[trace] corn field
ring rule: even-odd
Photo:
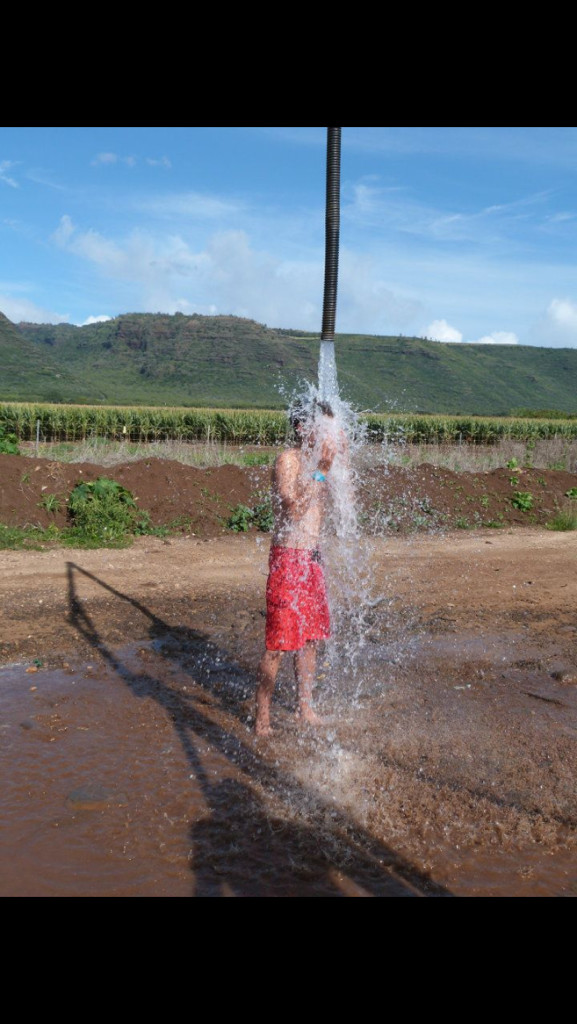
[[[259,445],[274,445],[286,441],[290,432],[286,412],[270,410],[202,409],[153,407],[107,407],[80,405],[57,405],[26,403],[0,403],[0,427],[23,442],[39,439],[44,442],[82,442],[93,438],[140,443],[176,440]],[[516,417],[479,417],[407,414],[370,414],[359,417],[368,441],[379,443],[388,441],[415,444],[463,443],[491,445],[506,440],[527,441],[549,439],[577,439],[577,419],[539,419]]]

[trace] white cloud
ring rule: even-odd
[[[61,314],[41,307],[25,298],[14,296],[8,293],[0,294],[0,311],[13,323],[25,322],[40,323],[58,323],[69,322],[70,318],[68,314]]]
[[[172,167],[171,161],[168,157],[164,156],[158,159],[146,157],[146,163],[150,166],[157,167],[163,167],[169,169]]]
[[[547,312],[551,319],[563,329],[569,330],[573,332],[577,332],[577,305],[570,300],[566,299],[554,299],[550,304]]]
[[[119,158],[117,154],[110,152],[101,152],[95,157],[92,162],[93,165],[104,164],[113,164],[117,162]]]
[[[112,317],[105,315],[100,315],[98,316],[90,316],[81,323],[80,326],[84,326],[102,322],[110,321]]]
[[[124,237],[113,238],[94,230],[82,230],[65,214],[51,239],[71,258],[87,261],[107,282],[101,305],[116,312],[133,309],[145,312],[232,313],[275,326],[320,331],[322,319],[324,253],[320,246],[311,244],[299,253],[299,246],[282,244],[287,238],[256,242],[252,232],[240,230],[206,231],[197,223],[190,226],[182,222],[182,232],[136,230]],[[450,309],[459,288],[447,289],[447,279],[453,283],[463,263],[455,260],[454,273],[444,275],[445,294],[436,262],[417,264],[404,256],[406,265],[387,250],[361,255],[348,246],[340,250],[336,327],[338,333],[368,333],[373,334],[422,333],[441,341],[463,342],[463,333],[447,319],[435,319],[422,331],[435,305]],[[481,339],[498,345],[517,341],[514,333],[502,331]],[[193,211],[206,198],[190,194],[175,198],[189,202]],[[468,295],[466,280],[460,290]]]
[[[442,342],[462,342],[463,336],[459,330],[453,327],[444,319],[440,319],[432,322],[426,329],[425,336],[434,340]]]
[[[557,223],[569,221],[575,219],[575,213],[562,211],[560,211],[547,218],[548,221],[552,223]]]
[[[514,332],[502,331],[496,331],[489,335],[485,335],[475,340],[471,339],[468,343],[475,344],[489,344],[504,345],[519,344],[519,340],[517,336]]]
[[[58,226],[51,239],[59,246],[96,264],[108,275],[120,275],[130,277],[130,266],[131,260],[137,257],[137,263],[146,258],[143,253],[143,247],[139,242],[130,240],[122,246],[105,238],[98,232],[90,230],[80,233],[68,215],[63,215]],[[134,271],[138,277],[138,268],[134,267]]]
[[[221,220],[226,223],[230,223],[231,218],[236,217],[243,211],[244,207],[241,203],[222,199],[211,195],[193,192],[185,192],[154,197],[136,201],[136,208],[143,212],[165,218],[173,217],[206,220]]]
[[[17,181],[8,173],[12,168],[16,166],[15,162],[7,160],[3,161],[0,161],[0,181],[3,182],[13,188],[17,189],[20,187]]]
[[[429,325],[424,333],[427,338],[442,342],[478,344],[489,344],[502,345],[519,344],[519,339],[515,333],[507,331],[496,331],[491,334],[483,336],[477,339],[468,339],[464,342],[463,336],[462,332],[452,326],[444,319],[434,321]]]
[[[568,298],[554,298],[549,304],[545,313],[530,330],[528,339],[531,344],[544,345],[555,347],[577,347],[577,303]]]
[[[72,236],[75,230],[74,224],[68,215],[63,215],[61,219],[58,227],[52,236],[52,240],[56,242],[57,245],[64,248],[69,240]]]
[[[100,152],[91,162],[92,166],[105,165],[112,165],[120,162],[132,167],[136,164],[136,159],[133,155],[125,156],[119,156],[118,154],[111,152]]]
[[[422,312],[422,303],[413,295],[406,292],[398,285],[384,279],[382,268],[373,256],[364,255],[344,247],[339,254],[339,275],[336,332],[383,334],[396,333],[400,330],[408,330]],[[315,282],[315,294],[320,309],[322,297],[324,269],[322,259],[318,259],[318,276]]]

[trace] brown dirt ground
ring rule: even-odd
[[[534,522],[510,507],[510,470],[461,475],[426,467],[411,472],[372,470],[365,475],[363,506],[390,534],[365,540],[372,566],[370,611],[366,618],[365,679],[352,698],[351,684],[319,679],[318,701],[333,717],[330,737],[295,739],[288,662],[275,704],[276,737],[256,742],[251,731],[254,673],[262,647],[268,536],[231,534],[222,527],[222,510],[240,502],[249,504],[269,475],[230,467],[201,471],[158,460],[101,470],[93,465],[71,466],[10,456],[2,459],[0,522],[48,523],[37,503],[46,492],[65,495],[78,480],[111,475],[135,494],[157,524],[189,515],[183,536],[141,537],[128,549],[13,551],[0,553],[0,663],[22,666],[22,685],[41,684],[51,669],[81,666],[87,680],[118,661],[117,653],[131,644],[148,664],[156,692],[167,683],[166,659],[189,667],[200,643],[218,653],[217,668],[193,678],[200,717],[186,719],[205,743],[226,735],[221,747],[227,766],[220,793],[241,801],[244,811],[232,822],[215,801],[213,823],[196,831],[197,866],[209,889],[192,895],[337,896],[433,895],[570,896],[577,894],[577,801],[574,782],[577,768],[577,535],[542,529],[577,477],[563,472],[524,470],[518,489],[535,493]],[[448,524],[471,508],[488,518],[504,517],[504,529],[449,530]],[[272,829],[267,884],[262,873],[262,829]],[[241,835],[240,852],[224,854],[222,838],[232,827]],[[394,501],[405,502],[396,521],[382,521]],[[171,683],[170,704],[175,722],[182,697]],[[415,534],[414,516],[422,516],[429,532]],[[160,640],[165,661],[149,645]]]

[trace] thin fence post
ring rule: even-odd
[[[36,422],[36,455],[38,455],[39,449],[40,424],[40,419],[38,418]]]

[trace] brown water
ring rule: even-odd
[[[396,668],[391,647],[368,660],[365,685],[354,693],[324,694],[325,726],[318,732],[298,731],[292,717],[290,672],[286,669],[275,711],[279,733],[270,741],[256,741],[250,731],[254,677],[216,644],[198,636],[171,634],[135,649],[100,648],[93,662],[82,661],[63,671],[26,672],[24,664],[0,670],[0,819],[3,839],[0,857],[0,895],[13,897],[370,896],[573,896],[577,894],[575,775],[577,692],[531,666],[531,651],[524,641],[525,666],[515,667],[515,639],[510,637],[421,637]]]

